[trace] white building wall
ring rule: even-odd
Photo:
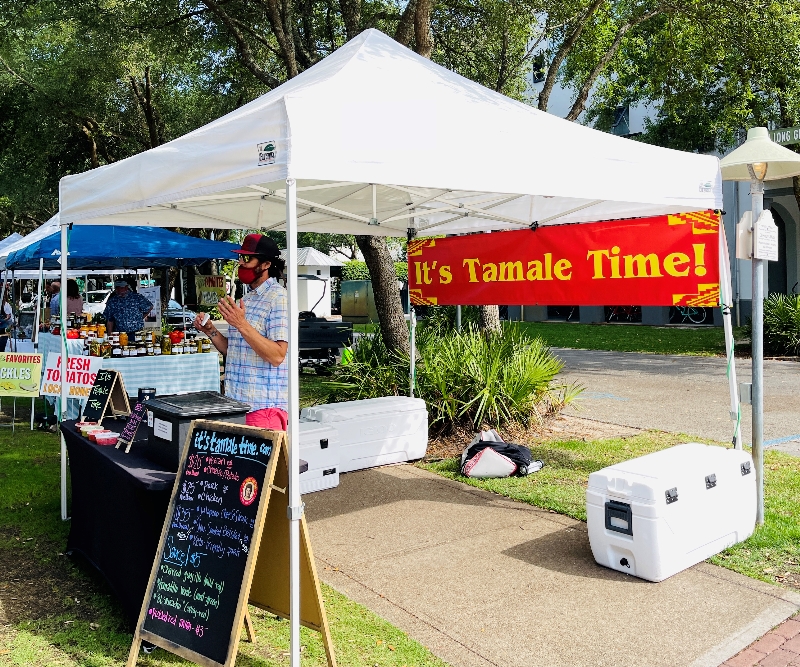
[[[317,317],[331,317],[331,279],[329,266],[298,266],[297,271],[299,276],[310,275],[325,279],[324,280],[302,279],[298,280],[298,305],[300,311],[313,311]]]

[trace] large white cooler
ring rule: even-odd
[[[754,530],[756,510],[755,472],[750,454],[744,451],[693,443],[688,443],[624,462],[590,474],[587,492],[587,521],[590,544],[595,560],[601,565],[651,581],[660,581],[715,554],[729,546],[748,538]]]
[[[340,444],[339,434],[336,428],[313,421],[306,421],[301,418],[299,423],[300,441],[300,458],[308,462],[308,470],[300,475],[300,486],[301,494],[324,490],[339,486]]]
[[[427,451],[428,433],[428,416],[425,403],[422,399],[398,396],[385,397],[316,406],[302,409],[301,420],[335,428],[338,432],[340,441],[339,472],[345,472],[383,465],[408,461],[422,458]]]

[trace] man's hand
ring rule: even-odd
[[[241,327],[248,325],[245,315],[245,307],[241,300],[238,305],[232,297],[227,295],[218,301],[217,306],[224,320],[231,326],[241,331]]]
[[[194,326],[197,330],[201,331],[207,335],[211,336],[209,335],[216,329],[209,316],[207,321],[203,326],[202,321],[207,314],[202,312],[197,314],[194,320]]]

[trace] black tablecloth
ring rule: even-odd
[[[147,438],[147,429],[140,429],[128,455],[112,446],[99,446],[83,437],[73,421],[64,421],[61,426],[69,454],[72,493],[71,522],[67,551],[81,553],[100,571],[110,585],[132,625],[137,622],[158,546],[176,474],[136,454],[136,442]],[[125,420],[103,419],[103,427],[119,432],[124,428]],[[308,470],[308,463],[300,460],[300,473]]]
[[[136,624],[157,549],[172,490],[175,474],[135,454],[135,442],[129,454],[112,446],[99,446],[85,438],[74,428],[75,421],[64,421],[61,427],[69,454],[72,493],[71,524],[67,550],[81,553],[102,573],[115,593],[131,623]],[[124,420],[103,419],[103,427],[122,432]]]

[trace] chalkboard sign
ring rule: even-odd
[[[122,378],[117,371],[109,369],[101,369],[97,374],[93,385],[83,410],[83,421],[94,421],[101,424],[104,417],[108,414],[116,416],[124,416],[130,414],[130,409]]]
[[[129,453],[132,444],[136,436],[137,431],[146,414],[146,410],[144,405],[146,401],[142,401],[136,403],[130,414],[128,421],[123,429],[117,442],[116,449],[125,444],[125,454]]]
[[[137,639],[147,640],[202,665],[229,665],[235,657],[258,548],[277,458],[275,453],[285,434],[222,422],[194,421],[189,431],[177,477],[132,649],[133,665],[138,651]]]

